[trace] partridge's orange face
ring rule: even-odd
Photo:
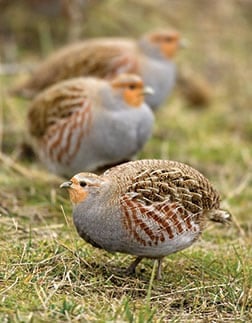
[[[171,31],[167,32],[163,32],[155,33],[151,35],[150,40],[158,46],[163,55],[169,59],[173,58],[175,55],[180,45],[180,36],[178,32],[174,31]]]
[[[130,74],[122,74],[118,76],[111,83],[113,88],[118,91],[121,91],[123,96],[124,101],[129,105],[136,108],[141,106],[143,103],[145,94],[152,94],[153,90],[152,89],[148,87],[144,87],[144,85],[142,80],[138,75]]]
[[[67,188],[69,193],[70,199],[73,204],[78,204],[84,201],[87,197],[90,186],[94,186],[98,187],[100,182],[98,176],[94,174],[88,173],[79,173],[71,178],[71,180],[63,183],[60,186],[60,188]]]

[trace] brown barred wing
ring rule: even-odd
[[[80,149],[81,143],[85,137],[87,137],[91,129],[92,121],[92,115],[91,106],[86,102],[82,109],[76,111],[67,118],[69,119],[63,118],[56,123],[50,126],[47,131],[42,138],[41,142],[44,151],[48,158],[63,165],[70,165],[71,163],[78,153]]]
[[[36,97],[32,103],[29,110],[28,117],[29,131],[31,135],[38,138],[43,136],[47,132],[48,128],[59,123],[60,120],[65,120],[69,119],[71,115],[78,111],[85,109],[90,106],[85,89],[85,82],[82,81],[82,79],[74,79],[74,80],[62,82],[46,90]]]
[[[130,236],[140,244],[152,246],[169,240],[174,239],[187,232],[200,232],[205,221],[204,210],[209,204],[208,197],[208,193],[203,186],[199,184],[197,180],[191,176],[183,174],[179,168],[174,168],[143,171],[134,178],[131,185],[127,189],[126,193],[121,196],[121,201],[123,216],[123,222],[126,229]]]

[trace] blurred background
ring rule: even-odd
[[[55,49],[70,42],[91,37],[109,36],[138,37],[143,33],[154,28],[170,26],[177,28],[188,41],[189,49],[180,54],[179,61],[183,61],[183,68],[190,68],[220,90],[227,95],[227,91],[235,89],[233,103],[242,104],[237,97],[241,91],[248,95],[249,90],[247,81],[249,71],[249,56],[247,56],[251,49],[251,14],[252,4],[250,0],[232,0],[228,1],[222,0],[218,1],[196,0],[191,1],[181,0],[158,0],[154,3],[149,0],[130,0],[126,2],[119,0],[57,0],[53,1],[47,0],[26,0],[21,2],[16,0],[0,0],[0,46],[1,61],[5,63],[19,63],[28,64],[36,63]]]

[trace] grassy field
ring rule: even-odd
[[[133,1],[108,0],[87,9],[80,36],[117,35],[125,36],[132,35],[136,36],[148,29],[171,24],[178,28],[190,43],[190,47],[179,54],[178,65],[181,71],[190,73],[194,81],[201,77],[208,82],[211,93],[208,106],[194,107],[181,93],[181,87],[177,87],[173,95],[157,114],[154,135],[137,158],[160,158],[177,160],[188,163],[201,171],[212,181],[223,197],[222,205],[230,210],[234,220],[232,225],[228,226],[210,224],[199,241],[190,248],[166,258],[163,265],[163,279],[159,281],[153,280],[153,262],[145,259],[139,266],[136,276],[119,275],[117,269],[127,267],[133,257],[120,254],[109,254],[105,251],[94,249],[79,238],[72,223],[70,202],[67,195],[58,189],[62,180],[47,172],[38,161],[20,155],[20,145],[26,138],[26,117],[28,102],[8,95],[7,89],[21,79],[26,74],[1,75],[0,80],[0,241],[0,322],[7,322],[158,322],[252,322],[252,118],[251,103],[252,99],[251,78],[251,38],[252,12],[250,2],[245,0],[193,1],[182,0],[158,1],[154,4],[151,0]],[[2,37],[1,62],[7,64],[14,45],[16,54],[10,60],[21,63],[37,62],[44,53],[66,42],[61,29],[52,32],[53,19],[39,17],[31,34],[36,39],[29,47],[22,36],[25,19],[14,5],[5,14],[18,13],[17,20],[2,17],[9,33],[14,33],[15,37]],[[40,36],[36,38],[37,28]]]

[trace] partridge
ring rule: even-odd
[[[58,175],[70,176],[82,170],[93,171],[106,166],[128,160],[140,150],[151,135],[154,118],[152,110],[144,103],[144,95],[153,91],[150,87],[144,87],[142,80],[138,75],[130,74],[120,74],[110,82],[105,80],[90,77],[84,78],[77,78],[60,82],[47,89],[38,95],[31,104],[28,114],[28,128],[34,150],[49,170]]]
[[[53,54],[41,64],[29,79],[23,84],[12,91],[13,93],[22,95],[27,97],[31,97],[46,87],[61,80],[74,77],[87,76],[93,76],[110,80],[117,75],[121,73],[134,73],[141,76],[145,84],[151,86],[155,93],[152,97],[145,98],[147,103],[152,109],[157,109],[169,95],[175,83],[176,73],[175,65],[173,59],[180,45],[180,36],[178,32],[169,30],[162,30],[148,33],[136,42],[132,39],[114,38],[91,39],[72,45],[65,47]]]
[[[165,256],[188,247],[198,239],[208,219],[219,222],[225,222],[230,220],[230,214],[220,208],[220,196],[207,179],[196,170],[185,164],[174,161],[162,160],[138,160],[119,165],[108,170],[100,176],[90,173],[80,173],[72,177],[70,181],[65,182],[59,187],[68,189],[73,208],[73,220],[79,234],[84,240],[96,247],[104,249],[110,252],[120,252],[137,256],[136,260],[128,267],[128,272],[134,272],[137,265],[143,258],[152,258],[158,260],[157,278],[161,278],[161,260]]]

